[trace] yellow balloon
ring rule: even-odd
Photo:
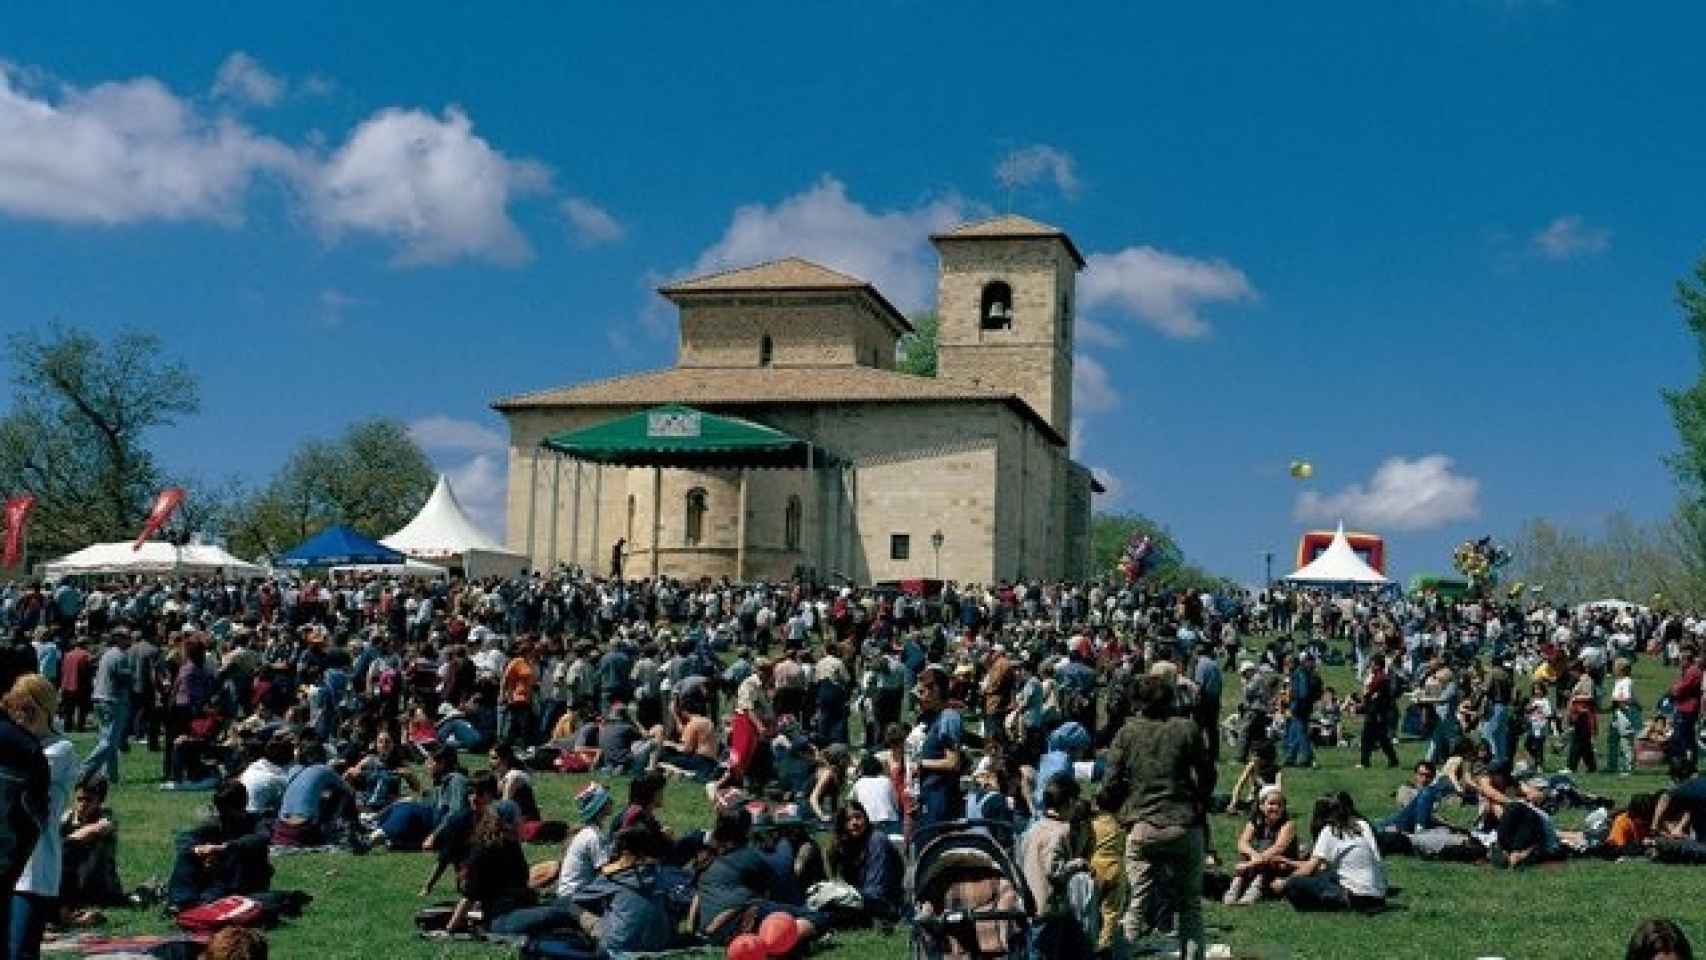
[[[1296,460],[1291,462],[1289,470],[1290,475],[1295,479],[1301,480],[1310,478],[1313,474],[1313,466],[1311,462],[1300,460]]]

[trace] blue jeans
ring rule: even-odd
[[[1294,714],[1289,717],[1286,725],[1284,741],[1285,761],[1286,765],[1308,765],[1314,763],[1314,751],[1309,736],[1308,719]]]
[[[1497,763],[1509,759],[1508,748],[1510,744],[1506,733],[1510,715],[1510,707],[1505,704],[1494,704],[1491,709],[1487,718],[1480,726],[1480,732],[1484,741],[1490,747],[1493,762]]]
[[[104,772],[107,780],[115,785],[119,782],[119,753],[129,750],[127,734],[130,722],[130,704],[126,701],[109,701],[101,700],[94,704],[101,731],[96,747],[82,765],[80,779],[96,771]]]
[[[49,918],[55,912],[57,898],[21,893],[10,893],[9,928],[6,932],[7,948],[5,955],[13,960],[39,960],[41,944]]]
[[[1451,781],[1439,777],[1419,790],[1406,806],[1393,815],[1379,822],[1375,828],[1382,831],[1391,830],[1407,834],[1436,825],[1434,810],[1440,799],[1452,791]]]

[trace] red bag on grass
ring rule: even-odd
[[[210,933],[228,927],[258,925],[263,918],[263,907],[258,901],[244,896],[228,896],[211,902],[186,909],[177,915],[176,921],[180,928],[190,931]]]

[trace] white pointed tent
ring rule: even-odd
[[[433,561],[460,560],[469,576],[517,572],[527,565],[524,557],[509,550],[489,536],[474,523],[458,501],[447,477],[441,474],[430,497],[413,519],[401,529],[379,542],[416,559]]]
[[[1390,583],[1389,579],[1368,565],[1351,547],[1345,535],[1343,523],[1341,521],[1333,539],[1325,550],[1312,561],[1285,578],[1287,582],[1310,584],[1384,585]]]

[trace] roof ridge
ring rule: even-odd
[[[733,266],[671,281],[663,285],[659,290],[672,290],[679,289],[686,284],[701,283],[742,273],[792,263],[800,264],[844,278],[854,285],[863,286],[874,286],[870,281],[796,254],[792,254],[743,265]]]
[[[501,397],[491,402],[492,407],[527,401],[561,392],[566,389],[577,389],[599,387],[638,377],[660,374],[682,369],[692,369],[675,366],[669,366],[620,374],[579,382],[567,387],[562,386],[535,390]]]

